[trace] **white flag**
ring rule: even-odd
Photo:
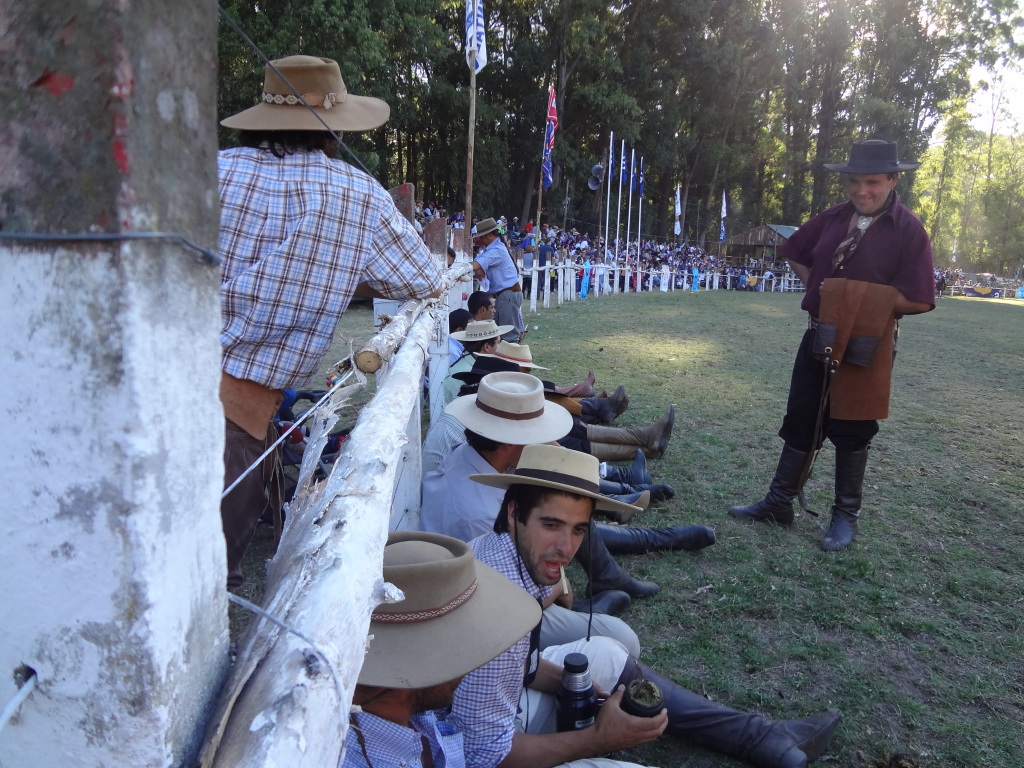
[[[674,232],[676,236],[681,235],[681,229],[680,218],[681,210],[680,187],[678,184],[675,199],[675,219]]]
[[[477,74],[483,69],[487,62],[483,0],[466,0],[466,53],[467,63]]]
[[[721,218],[725,219],[727,215],[726,200],[726,193],[723,188],[722,199],[721,214]]]

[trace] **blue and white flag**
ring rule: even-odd
[[[621,146],[621,155],[620,178],[620,186],[626,178],[627,171],[626,158],[626,148],[625,141],[623,138]]]
[[[644,158],[641,156],[639,168],[638,193],[641,198],[644,193],[645,175],[644,162]]]
[[[726,238],[725,218],[727,214],[726,201],[726,194],[723,188],[721,212],[721,217],[720,240],[724,242]]]
[[[632,153],[630,168],[631,190],[635,191],[637,187],[637,169],[635,157],[635,148]]]
[[[558,124],[556,97],[554,86],[552,82],[549,86],[549,93],[545,132],[545,141],[542,160],[543,190],[551,187],[553,183],[553,173],[551,159],[551,155],[554,145],[555,131]]]
[[[466,56],[468,66],[478,73],[483,69],[487,62],[483,0],[466,0]]]
[[[675,216],[674,233],[676,236],[680,235],[681,231],[680,215],[681,209],[680,186],[677,184],[675,200]]]

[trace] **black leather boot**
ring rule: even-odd
[[[615,410],[609,398],[595,398],[582,399],[579,402],[581,409],[580,420],[586,424],[611,424],[619,414]]]
[[[626,592],[615,590],[608,590],[600,593],[590,599],[573,598],[571,610],[575,612],[586,613],[604,614],[611,616],[617,616],[631,604],[631,598]]]
[[[768,492],[764,498],[752,505],[731,507],[728,511],[729,515],[737,518],[788,525],[792,523],[794,516],[792,501],[798,495],[800,478],[808,458],[808,453],[799,451],[787,444],[784,447]]]
[[[630,657],[617,684],[627,684],[640,677],[656,684],[661,688],[669,720],[667,731],[697,745],[744,760],[759,768],[802,768],[822,755],[828,746],[841,716],[838,710],[830,709],[814,716],[792,721],[776,721],[763,716],[730,710],[693,693]]]
[[[605,591],[616,590],[625,592],[632,598],[642,598],[655,595],[660,591],[660,587],[652,582],[641,581],[633,578],[614,560],[596,529],[596,524],[592,521],[576,554],[576,559],[588,574],[589,582],[585,597],[596,596]]]
[[[610,553],[614,555],[627,554],[641,554],[654,551],[668,551],[679,550],[696,551],[714,544],[716,540],[714,529],[701,525],[659,528],[645,528],[597,524],[598,531]]]
[[[649,485],[654,481],[647,471],[646,457],[642,450],[637,449],[633,456],[633,464],[629,467],[623,467],[607,465],[604,479],[629,485]]]
[[[863,493],[863,485],[868,454],[868,448],[860,451],[836,452],[835,491],[835,500],[832,510],[831,523],[821,543],[821,548],[826,551],[838,551],[850,545],[855,539]]]

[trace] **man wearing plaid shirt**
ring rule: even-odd
[[[277,437],[271,423],[282,389],[304,385],[317,371],[329,349],[337,325],[353,296],[377,296],[395,299],[437,297],[440,292],[439,269],[414,229],[399,213],[387,192],[371,177],[331,157],[339,146],[329,131],[369,130],[386,122],[390,108],[381,100],[348,94],[336,61],[306,56],[290,56],[266,68],[264,92],[260,104],[222,121],[226,127],[239,129],[242,146],[222,151],[218,158],[221,213],[222,401],[226,415],[225,488],[251,466]],[[276,512],[280,502],[274,495],[277,461],[271,455],[222,501],[222,520],[227,546],[229,588],[242,584],[241,560],[268,500]]]

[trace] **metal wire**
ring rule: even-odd
[[[0,240],[39,242],[81,242],[94,241],[103,242],[133,240],[166,240],[175,242],[199,253],[199,261],[215,266],[220,264],[220,258],[218,254],[193,242],[181,233],[152,232],[90,233],[39,233],[17,232],[0,232]]]

